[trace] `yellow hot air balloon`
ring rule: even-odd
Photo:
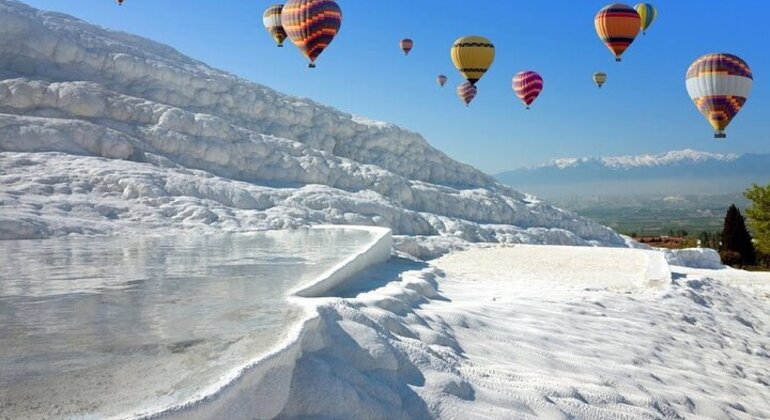
[[[645,34],[647,29],[650,27],[655,20],[657,16],[657,11],[654,6],[648,3],[640,3],[636,5],[635,4],[634,8],[640,16],[641,22],[641,29],[643,34]]]
[[[599,88],[601,88],[604,83],[606,82],[607,78],[607,77],[606,73],[602,72],[595,72],[593,75],[593,79]]]
[[[450,50],[452,60],[455,66],[465,79],[471,84],[475,84],[486,72],[494,61],[495,53],[494,45],[486,38],[479,36],[467,36],[459,38],[455,41]]]

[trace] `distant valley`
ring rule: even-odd
[[[652,155],[609,157],[592,157],[557,159],[545,164],[506,172],[496,175],[498,180],[517,189],[537,195],[562,207],[598,221],[622,233],[661,234],[684,230],[694,236],[703,231],[720,231],[725,209],[733,203],[744,209],[749,204],[741,193],[753,183],[764,184],[770,183],[770,154],[719,154],[703,152],[688,149]]]

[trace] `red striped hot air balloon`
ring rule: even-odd
[[[522,101],[528,110],[532,103],[540,94],[543,88],[543,79],[537,72],[531,71],[523,71],[516,74],[513,79],[512,84],[513,89],[516,94]]]
[[[414,44],[413,40],[409,39],[410,38],[405,38],[400,41],[400,47],[406,56],[407,55],[410,54],[409,53],[412,49]]]
[[[457,93],[461,100],[468,106],[475,97],[477,93],[477,89],[476,86],[467,81],[457,86]]]
[[[686,78],[686,86],[688,93],[698,109],[706,118],[715,130],[715,138],[726,138],[725,129],[744,105],[751,91],[753,83],[753,77],[751,69],[743,59],[734,55],[725,53],[711,53],[703,56],[694,61],[687,71]]]
[[[282,26],[291,40],[310,61],[309,67],[315,67],[315,62],[318,57],[330,44],[340,29],[342,18],[341,9],[334,0],[290,0],[283,7],[281,18]]]
[[[438,75],[436,79],[437,83],[442,87],[444,86],[448,79],[447,76],[443,75]]]
[[[641,27],[641,19],[637,11],[631,7],[623,4],[615,3],[605,7],[598,12],[595,18],[595,28],[598,35],[615,57],[617,62],[621,61],[621,56],[634,40],[640,31]]]

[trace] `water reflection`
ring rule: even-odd
[[[34,412],[45,418],[46,409],[65,406],[63,414],[76,414],[95,409],[103,414],[115,413],[140,405],[143,399],[179,399],[187,396],[234,368],[257,356],[281,339],[289,326],[299,318],[299,309],[286,304],[285,292],[323,272],[372,239],[368,232],[326,229],[236,235],[201,236],[68,238],[30,241],[0,241],[0,406],[25,404],[35,400],[41,406]]]

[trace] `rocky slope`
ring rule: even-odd
[[[368,121],[304,99],[288,96],[217,70],[186,57],[171,48],[136,36],[96,27],[66,15],[39,11],[16,1],[2,0],[0,4],[0,191],[2,238],[36,238],[75,233],[101,233],[166,226],[205,230],[241,230],[289,228],[318,223],[352,223],[389,226],[399,235],[449,237],[473,241],[624,245],[623,239],[611,230],[498,184],[493,178],[438,151],[417,134],[388,124]]]

